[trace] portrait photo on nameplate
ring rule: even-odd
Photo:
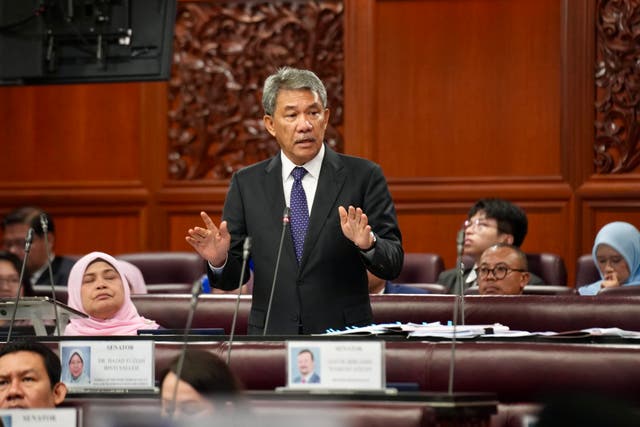
[[[78,412],[76,408],[57,408],[53,409],[35,408],[33,409],[0,409],[0,419],[2,427],[38,427],[42,426],[51,427],[73,427],[78,426]]]
[[[287,341],[287,389],[296,390],[330,389],[335,390],[383,390],[385,386],[384,341],[376,341],[364,342],[358,341]]]
[[[59,352],[62,365],[61,379],[65,384],[71,393],[93,392],[100,391],[109,392],[148,391],[154,390],[155,369],[154,348],[154,341],[60,341]]]

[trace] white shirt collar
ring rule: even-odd
[[[323,143],[319,152],[313,159],[306,163],[299,166],[303,166],[307,170],[307,174],[317,180],[320,172],[325,152],[325,147]],[[297,166],[284,154],[281,149],[280,154],[282,165],[282,175],[283,181],[286,181],[290,176],[293,169]]]
[[[477,264],[474,264],[474,265],[469,272],[469,273],[465,281],[467,283],[472,283],[476,281],[477,279],[477,274],[476,272]]]

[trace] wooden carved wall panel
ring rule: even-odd
[[[597,0],[596,41],[597,45],[596,86],[596,122],[595,159],[596,173],[621,173],[637,171],[640,165],[640,123],[639,119],[640,107],[640,4],[635,0]]]
[[[265,131],[262,121],[261,92],[264,79],[279,67],[286,65],[314,70],[327,86],[331,119],[326,135],[327,142],[336,150],[343,151],[342,122],[344,58],[343,51],[343,6],[341,1],[237,2],[187,2],[179,2],[174,42],[174,60],[171,80],[169,86],[169,149],[168,177],[175,180],[228,179],[235,170],[271,156],[278,150],[277,142]]]

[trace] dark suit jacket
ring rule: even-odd
[[[307,383],[320,383],[320,377],[314,372]],[[300,383],[302,382],[302,378],[301,376],[297,376],[294,380],[293,382],[296,383]]]
[[[348,326],[363,326],[373,322],[368,291],[366,268],[379,277],[391,280],[400,274],[404,255],[394,206],[385,179],[379,166],[367,160],[339,154],[326,147],[300,265],[296,261],[290,229],[286,227],[267,333],[281,335],[323,333],[329,328],[342,329]],[[239,287],[242,249],[244,236],[252,237],[251,257],[254,264],[254,282],[252,306],[248,322],[248,334],[262,334],[265,322],[283,224],[284,196],[280,153],[274,157],[238,171],[232,178],[223,211],[223,219],[227,220],[232,239],[229,257],[221,275],[209,271],[209,278],[216,288],[230,290]],[[342,234],[337,206],[349,206],[362,207],[377,238],[372,263],[368,261],[353,243]],[[243,280],[248,280],[248,270]]]
[[[55,256],[51,264],[53,276],[54,285],[61,286],[67,286],[69,274],[71,269],[75,263],[73,259],[60,256]],[[36,282],[37,286],[41,284],[46,285],[50,285],[50,278],[48,269],[46,269],[39,277]]]
[[[457,278],[457,269],[451,269],[443,271],[438,278],[437,283],[444,285],[447,289],[447,293],[451,294],[455,293],[455,286]],[[530,279],[527,285],[545,285],[542,279],[536,275],[530,272]],[[463,276],[463,281],[465,281],[471,271],[472,267],[465,270]],[[469,288],[469,284],[465,284],[465,290]],[[474,286],[478,284],[475,282]]]

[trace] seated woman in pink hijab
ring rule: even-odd
[[[93,252],[79,259],[71,270],[68,282],[68,305],[77,310],[88,314],[89,318],[72,319],[65,329],[65,335],[80,335],[84,336],[103,335],[136,335],[139,329],[156,329],[160,327],[157,323],[140,316],[130,297],[130,289],[127,279],[119,261],[106,253],[98,252]]]

